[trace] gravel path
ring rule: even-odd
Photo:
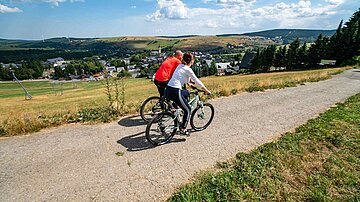
[[[155,148],[151,147],[145,140],[144,134],[145,126],[139,117],[128,117],[113,123],[97,125],[71,125],[47,130],[26,136],[14,137],[0,140],[0,201],[126,201],[149,201],[164,200],[180,185],[186,182],[198,172],[212,167],[216,162],[223,161],[234,156],[238,151],[247,151],[251,149],[276,138],[281,134],[292,129],[317,115],[336,103],[342,102],[350,96],[360,92],[360,70],[349,70],[328,80],[292,88],[254,93],[244,93],[240,95],[217,99],[211,101],[216,110],[214,121],[207,130],[193,134],[189,137],[184,138],[177,136],[171,143]],[[122,156],[115,155],[118,152],[123,152]]]

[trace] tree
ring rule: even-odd
[[[258,48],[254,56],[251,61],[251,65],[253,66],[255,70],[259,69],[260,65],[261,67],[260,60],[260,49]]]
[[[262,58],[263,58],[262,72],[266,72],[270,71],[270,67],[273,65],[274,57],[276,49],[276,47],[275,45],[271,45],[269,46],[265,49],[263,54],[264,54]]]
[[[280,47],[276,50],[273,63],[274,67],[279,67],[277,68],[284,67],[285,67],[286,63],[285,57],[286,55],[286,46],[282,47]]]
[[[327,51],[329,44],[329,38],[321,36],[323,35],[321,34],[320,34],[317,39],[310,47],[308,51],[308,58],[307,56],[308,61],[308,65],[311,69],[312,68],[316,67],[320,63],[322,58],[326,58],[329,57]]]
[[[242,57],[242,56],[239,52],[239,54],[234,55],[234,60],[238,63],[241,61]]]
[[[215,61],[212,61],[209,68],[209,75],[216,75],[218,72]]]
[[[205,66],[202,66],[201,71],[202,71],[201,75],[205,77],[210,75],[210,70],[208,66],[207,65],[203,65]]]
[[[348,63],[353,63],[353,57],[360,54],[360,16],[360,9],[354,13],[348,21],[344,25],[342,20],[339,25],[335,34],[330,38],[330,42],[327,48],[327,52],[331,59],[335,59],[337,61],[337,65]]]
[[[305,41],[301,47],[300,47],[297,55],[296,68],[299,69],[303,69],[305,68],[308,61],[307,58],[308,54],[307,53],[307,45]]]
[[[300,41],[299,38],[298,38],[291,43],[290,44],[289,49],[287,53],[286,60],[287,58],[287,69],[290,70],[294,70],[292,69],[296,68],[298,60],[298,53],[300,45]]]

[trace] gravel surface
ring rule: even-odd
[[[26,136],[13,137],[0,140],[0,201],[134,201],[151,201],[164,200],[174,192],[179,185],[186,183],[198,172],[212,167],[218,162],[234,157],[238,151],[246,151],[277,138],[282,134],[290,130],[323,112],[336,103],[345,101],[349,97],[360,92],[360,70],[349,70],[328,80],[304,85],[298,87],[254,93],[245,93],[235,96],[211,100],[216,112],[213,122],[206,131],[194,133],[185,138],[178,136],[169,144],[154,148],[146,142],[144,131],[146,126],[141,120],[139,116],[124,118],[118,122],[96,125],[70,125],[46,130]]]

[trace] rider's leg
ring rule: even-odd
[[[180,107],[184,112],[183,118],[182,120],[182,124],[180,126],[180,130],[185,130],[187,125],[190,118],[191,112],[191,108],[187,101],[187,99],[190,95],[188,91],[183,89],[179,89],[178,94],[179,100],[179,104],[178,104]]]
[[[160,81],[154,80],[154,83],[157,87],[160,97],[164,96],[165,89],[167,85],[168,81]]]
[[[184,131],[186,127],[191,114],[191,108],[186,99],[189,95],[189,92],[186,90],[184,90],[176,88],[171,87],[167,87],[166,90],[166,96],[171,100],[175,102],[184,112],[183,118],[182,122],[180,126],[180,130]]]

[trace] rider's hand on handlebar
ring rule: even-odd
[[[197,89],[196,86],[190,83],[188,83],[189,87],[196,90]]]

